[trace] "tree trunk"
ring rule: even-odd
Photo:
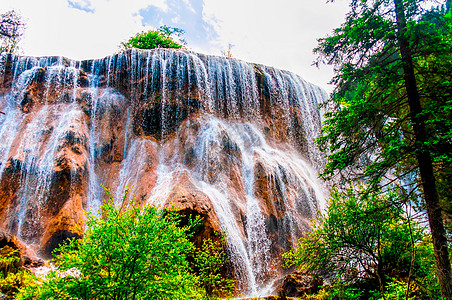
[[[437,274],[443,300],[452,300],[452,279],[451,266],[448,253],[447,242],[439,199],[434,176],[433,163],[429,150],[426,148],[427,136],[424,117],[421,116],[422,110],[419,93],[416,82],[411,51],[406,36],[406,20],[404,10],[403,0],[394,0],[398,33],[398,40],[403,67],[405,85],[407,94],[411,120],[413,124],[413,128],[416,145],[416,157],[418,162],[422,185],[433,243],[436,262]]]

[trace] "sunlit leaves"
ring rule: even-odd
[[[180,38],[184,31],[178,28],[174,28],[166,26],[162,26],[159,30],[154,30],[144,31],[133,36],[127,41],[122,43],[121,44],[122,49],[125,50],[133,48],[144,49],[167,48],[174,48],[178,49],[182,48],[186,41]]]
[[[37,299],[184,299],[199,299],[203,293],[199,287],[198,278],[189,270],[188,255],[194,251],[194,246],[188,239],[191,228],[179,225],[178,216],[170,211],[163,211],[153,207],[145,207],[141,208],[132,200],[128,202],[127,197],[123,197],[120,208],[115,206],[114,199],[110,196],[102,206],[102,211],[100,215],[90,213],[86,214],[86,230],[83,239],[68,241],[56,249],[55,269],[42,284],[38,290],[38,295],[32,295]]]
[[[226,261],[226,257],[222,248],[225,244],[225,240],[223,236],[219,236],[216,240],[209,239],[205,239],[200,249],[196,251],[193,257],[197,271],[201,284],[206,291],[209,298],[216,299],[220,297],[230,296],[234,290],[234,280],[224,278],[221,271]]]

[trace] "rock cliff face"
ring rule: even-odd
[[[111,187],[118,199],[127,185],[132,186],[137,198],[144,204],[179,207],[185,213],[203,216],[203,230],[196,239],[198,243],[215,232],[225,231],[227,235],[227,251],[233,276],[239,278],[238,287],[243,294],[263,294],[282,273],[280,253],[289,249],[310,226],[309,219],[316,217],[323,200],[323,190],[316,178],[323,161],[313,145],[319,133],[320,115],[316,105],[324,99],[325,93],[292,73],[236,60],[202,55],[181,50],[159,50],[148,51],[133,50],[99,60],[75,61],[60,57],[11,57],[3,61],[0,76],[0,109],[7,114],[0,116],[0,230],[14,235],[39,257],[49,258],[52,249],[65,238],[84,234],[74,230],[74,225],[83,225],[83,211],[97,211],[104,196],[100,184]]]

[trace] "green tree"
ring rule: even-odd
[[[392,287],[394,283],[391,278],[405,278],[411,276],[418,290],[418,299],[423,299],[435,287],[424,279],[431,276],[434,269],[434,262],[431,253],[416,250],[425,239],[425,235],[417,223],[405,217],[404,208],[392,205],[401,196],[394,192],[385,194],[367,193],[350,189],[345,192],[333,190],[327,206],[325,216],[315,223],[312,232],[300,239],[296,248],[283,255],[288,266],[296,265],[312,271],[325,270],[331,276],[337,278],[338,282],[334,284],[333,291],[338,290],[340,295],[346,291],[350,292],[357,287],[365,286],[366,290],[354,293],[368,298],[372,289],[377,288],[380,294],[384,295],[386,286]],[[410,284],[404,283],[405,289]]]
[[[22,36],[25,25],[21,17],[18,13],[13,10],[0,14],[0,53],[14,53],[17,49],[18,44]]]
[[[221,273],[221,270],[226,262],[226,257],[223,248],[225,241],[224,237],[220,235],[220,238],[216,240],[208,239],[204,240],[201,249],[198,249],[193,257],[195,264],[195,269],[199,275],[201,284],[209,298],[216,299],[220,297],[230,296],[234,290],[234,280],[225,278]]]
[[[133,48],[143,49],[166,48],[174,48],[179,49],[184,46],[185,42],[181,37],[184,32],[182,29],[165,26],[162,26],[157,30],[144,31],[133,36],[127,41],[121,43],[122,50],[125,50]]]
[[[179,226],[179,220],[176,214],[169,211],[162,211],[152,207],[138,208],[132,199],[128,204],[126,198],[129,191],[126,191],[120,208],[116,208],[111,195],[102,207],[102,214],[98,216],[91,213],[86,213],[86,229],[83,239],[71,239],[55,250],[55,270],[39,285],[30,288],[18,299],[200,299],[203,294],[197,277],[190,270],[187,255],[194,251],[194,246],[187,238],[192,225]]]
[[[391,188],[394,183],[401,182],[410,183],[406,187],[410,194],[423,199],[429,222],[435,254],[438,278],[443,299],[452,299],[452,277],[447,243],[439,199],[442,192],[448,190],[447,186],[437,186],[435,175],[450,178],[450,167],[452,159],[452,131],[450,127],[451,107],[450,97],[452,77],[450,71],[444,72],[452,60],[452,44],[450,36],[451,16],[440,9],[423,12],[422,7],[429,1],[407,0],[351,0],[351,11],[347,14],[345,23],[330,36],[319,40],[319,46],[314,50],[319,56],[317,62],[335,65],[336,74],[332,82],[337,86],[327,106],[328,110],[319,142],[322,150],[329,153],[324,178],[330,178],[338,174],[344,181],[369,180],[373,189]],[[450,201],[450,196],[445,196],[445,201]],[[444,127],[442,120],[448,120]],[[433,63],[438,67],[429,68]],[[442,94],[437,91],[443,87]]]

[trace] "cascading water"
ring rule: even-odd
[[[0,90],[0,109],[7,114],[0,117],[0,192],[4,199],[0,206],[0,228],[16,235],[43,256],[65,237],[78,235],[70,229],[81,222],[83,210],[97,211],[101,203],[101,183],[112,187],[117,200],[127,186],[133,186],[137,199],[143,203],[168,207],[173,200],[182,205],[192,200],[192,206],[201,206],[213,229],[226,232],[227,253],[239,292],[244,295],[256,296],[270,293],[273,282],[283,274],[280,253],[289,249],[310,225],[309,220],[317,215],[324,202],[323,189],[316,178],[323,161],[313,142],[319,133],[320,115],[317,106],[326,96],[324,92],[292,73],[228,58],[206,56],[182,50],[157,49],[150,51],[133,50],[102,59],[90,61],[73,61],[60,57],[35,58],[14,56],[2,59]]]

